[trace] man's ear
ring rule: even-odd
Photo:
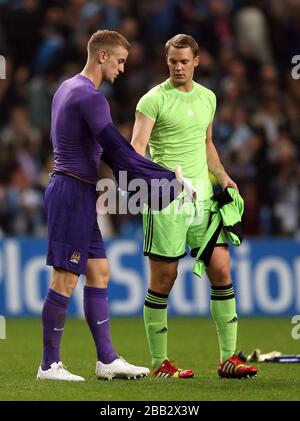
[[[98,59],[100,64],[102,64],[106,61],[107,57],[107,51],[105,50],[100,50],[98,54]]]
[[[197,67],[199,65],[200,61],[200,57],[199,56],[195,56],[194,61],[194,67]]]

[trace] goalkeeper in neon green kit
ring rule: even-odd
[[[154,376],[188,378],[194,375],[192,370],[178,368],[169,360],[167,350],[167,304],[168,296],[176,279],[179,259],[185,256],[185,248],[188,243],[192,257],[196,255],[201,246],[208,225],[213,192],[209,171],[213,174],[222,188],[229,187],[238,188],[224,170],[212,140],[212,124],[216,106],[216,97],[212,91],[193,81],[194,71],[199,63],[199,46],[193,38],[183,33],[175,36],[166,43],[166,57],[171,77],[152,89],[142,97],[138,103],[132,141],[133,148],[144,157],[149,142],[151,159],[157,163],[173,171],[178,163],[182,166],[184,176],[188,178],[197,192],[197,199],[195,203],[185,202],[183,197],[178,199],[161,212],[152,212],[147,208],[143,214],[144,236],[144,254],[149,256],[150,268],[150,285],[145,299],[144,312],[145,327],[151,355]],[[235,354],[237,331],[237,321],[236,306],[230,271],[230,260],[226,236],[222,229],[217,239],[207,270],[207,274],[211,284],[211,312],[216,325],[220,349],[220,362],[217,370],[221,377],[241,378],[256,376],[256,368],[245,365]]]

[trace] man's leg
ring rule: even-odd
[[[214,249],[207,272],[207,274],[211,283],[211,310],[212,316],[216,324],[220,348],[220,361],[223,362],[229,358],[234,354],[236,348],[237,330],[237,322],[236,305],[230,271],[230,260],[228,247],[222,246],[217,246]]]
[[[42,312],[43,336],[43,354],[41,367],[39,368],[37,378],[44,380],[56,380],[83,381],[83,378],[72,374],[63,368],[60,357],[60,348],[62,335],[63,333],[67,310],[71,295],[77,284],[78,279],[78,275],[59,268],[53,268],[53,276],[44,304]]]
[[[60,359],[60,346],[66,317],[67,309],[72,293],[77,284],[78,279],[78,275],[66,271],[62,269],[58,269],[53,268],[53,277],[44,304],[42,312],[43,334],[43,349],[42,370],[48,370],[53,362],[59,363]]]
[[[119,358],[114,349],[110,333],[110,326],[107,288],[109,279],[109,268],[107,258],[88,258],[86,274],[86,284],[84,288],[84,308],[85,316],[93,336],[97,352],[96,377],[103,379],[124,378],[133,379],[149,375],[149,369],[145,367],[140,367],[130,364],[122,358]]]
[[[50,292],[43,311],[43,320],[45,325],[51,329],[53,324],[59,345],[69,299],[78,281],[79,274],[85,273],[96,221],[96,206],[97,194],[93,185],[61,174],[53,174],[45,193],[45,206],[48,222],[48,244],[47,265],[52,266],[54,274],[50,289],[56,292]],[[50,333],[45,329],[46,353],[48,356],[48,337]],[[59,313],[59,327],[55,326],[56,320],[51,320]],[[45,356],[44,366],[49,364],[49,358]],[[101,240],[99,229],[97,240]],[[57,350],[55,360],[60,356]],[[59,365],[59,373],[64,373]],[[101,243],[99,247],[102,252]],[[60,346],[56,346],[56,351]]]
[[[118,357],[113,347],[110,332],[110,326],[108,300],[108,295],[107,290],[109,278],[109,266],[106,258],[100,259],[88,259],[86,275],[86,283],[84,287],[84,310],[85,316],[95,342],[97,353],[97,359],[103,363],[108,364],[118,358]]]
[[[218,246],[214,248],[207,272],[211,285],[211,313],[216,325],[220,351],[220,356],[219,375],[223,377],[231,377],[236,378],[252,376],[256,375],[256,368],[247,366],[235,356],[237,333],[237,324],[238,322],[236,310],[236,302],[233,289],[230,271],[230,260],[228,247],[222,246]]]
[[[153,257],[149,257],[150,269],[150,286],[145,298],[144,311],[144,320],[145,328],[152,360],[152,367],[155,369],[159,367],[163,361],[168,359],[167,352],[167,303],[168,297],[177,276],[178,260],[168,261]]]
[[[145,298],[144,311],[144,321],[146,334],[152,359],[153,375],[161,377],[179,377],[181,378],[192,377],[194,373],[190,370],[183,370],[179,369],[168,360],[167,345],[168,330],[167,321],[167,304],[168,296],[172,288],[177,276],[178,261],[186,255],[186,240],[188,228],[186,212],[182,212],[183,207],[181,206],[183,195],[180,199],[172,202],[166,210],[158,213],[152,211],[146,206],[143,213],[144,245],[144,255],[149,256],[150,272],[150,277],[149,288]]]
[[[178,259],[173,259],[168,261],[152,256],[150,258],[150,274],[151,272],[150,285],[145,299],[144,310],[144,320],[145,328],[152,360],[152,366],[154,369],[153,375],[159,377],[175,377],[184,378],[193,377],[194,374],[192,370],[183,370],[178,368],[168,359],[167,350],[167,335],[168,331],[167,320],[167,299],[177,276]]]

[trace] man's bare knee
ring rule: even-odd
[[[223,265],[211,270],[207,270],[209,278],[210,281],[213,286],[224,286],[228,285],[232,283],[230,271],[229,267],[226,266],[228,265]]]
[[[107,288],[109,281],[110,276],[110,272],[108,263],[107,259],[89,259],[88,261],[86,273],[86,285],[91,287],[102,288]]]
[[[76,273],[69,272],[61,268],[53,268],[53,273],[52,280],[50,286],[50,288],[59,293],[66,296],[70,297],[72,294],[77,285],[79,275],[75,274]]]
[[[108,271],[101,272],[103,271],[99,272],[97,276],[94,276],[90,277],[86,276],[86,285],[91,287],[106,288],[108,287],[108,285],[110,277],[110,272]]]
[[[168,295],[172,288],[177,276],[177,272],[178,262],[177,260],[171,261],[166,261],[159,259],[150,257],[150,268],[151,276],[150,285],[150,289],[156,292],[163,294]]]
[[[153,277],[151,278],[151,282],[150,289],[154,289],[157,292],[168,295],[170,292],[176,279],[177,275],[177,269],[174,273],[174,271],[162,271],[157,277]]]

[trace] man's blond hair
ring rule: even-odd
[[[115,31],[105,30],[99,30],[93,34],[89,40],[87,48],[89,57],[94,57],[98,53],[100,49],[107,49],[110,54],[114,48],[120,46],[128,51],[130,47],[130,44],[124,36]]]
[[[176,48],[186,48],[190,47],[193,53],[194,58],[195,57],[199,55],[199,46],[198,44],[193,37],[190,36],[185,34],[178,34],[173,37],[166,42],[165,49],[166,55],[168,55],[169,48],[172,46]]]

